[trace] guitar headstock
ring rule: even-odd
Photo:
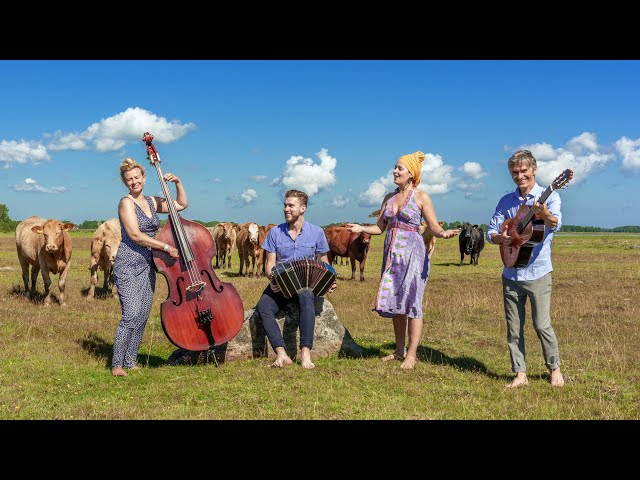
[[[573,171],[570,169],[566,169],[552,182],[552,186],[554,190],[560,189],[566,186],[573,177]]]
[[[154,137],[148,131],[143,134],[142,140],[146,145],[147,154],[147,158],[153,166],[156,162],[160,163],[160,158],[158,153],[155,147],[152,142]]]

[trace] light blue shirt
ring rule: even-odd
[[[551,259],[551,246],[554,232],[559,231],[562,223],[561,206],[561,199],[557,192],[553,191],[546,201],[547,208],[559,220],[556,228],[552,230],[545,226],[543,241],[534,247],[527,267],[517,268],[503,268],[503,277],[515,281],[529,281],[538,279],[545,275],[553,270]],[[494,214],[488,226],[486,237],[489,243],[493,243],[491,239],[491,234],[501,234],[501,226],[506,219],[515,217],[520,206],[525,203],[520,195],[520,191],[517,187],[515,191],[504,196],[499,201]],[[531,207],[546,189],[536,184],[526,197],[526,204]]]
[[[262,246],[265,250],[272,253],[276,252],[276,262],[285,262],[291,259],[314,257],[316,253],[324,254],[330,250],[326,237],[322,228],[305,221],[299,234],[294,241],[290,235],[288,229],[288,224],[285,222],[270,230]]]

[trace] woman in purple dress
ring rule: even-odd
[[[423,216],[434,237],[447,239],[455,237],[460,230],[444,230],[438,222],[431,199],[427,193],[417,189],[421,179],[421,168],[425,155],[420,151],[400,157],[393,170],[394,182],[397,186],[395,191],[388,193],[383,200],[377,224],[370,226],[364,226],[357,224],[346,224],[349,230],[356,233],[365,232],[375,236],[387,230],[385,241],[380,286],[378,292],[375,310],[383,317],[393,319],[396,346],[395,353],[382,358],[383,361],[394,360],[402,360],[401,369],[413,369],[417,361],[417,349],[421,336],[423,321],[422,303],[430,266],[423,238],[418,231]],[[409,345],[405,352],[407,324],[409,335]]]

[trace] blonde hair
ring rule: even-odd
[[[524,149],[517,151],[512,155],[508,161],[508,167],[510,171],[512,166],[520,164],[524,164],[528,167],[535,169],[537,169],[537,162],[531,151]]]
[[[129,171],[135,168],[139,168],[143,176],[145,176],[145,172],[144,167],[136,162],[136,160],[130,157],[126,157],[120,165],[120,173],[123,183],[127,183],[125,181],[124,174]]]

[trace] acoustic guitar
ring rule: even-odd
[[[512,239],[511,245],[500,244],[500,252],[503,264],[508,268],[517,267],[526,267],[529,263],[534,247],[542,242],[544,237],[545,227],[544,222],[535,216],[533,208],[523,204],[516,213],[515,217],[505,220],[502,226],[502,233],[506,230],[508,234]],[[573,177],[573,171],[567,168],[563,173],[558,176],[545,190],[537,201],[538,203],[542,204],[546,201],[553,191],[565,187]]]

